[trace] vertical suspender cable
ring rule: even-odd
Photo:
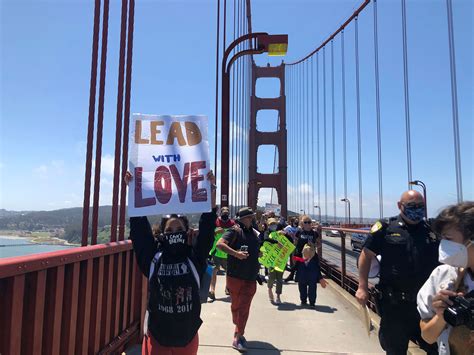
[[[316,103],[317,111],[317,179],[318,201],[319,211],[321,211],[321,193],[320,172],[320,168],[321,164],[320,159],[320,107],[320,91],[319,86],[320,82],[319,73],[319,52],[317,52],[317,62],[316,60],[317,70],[316,69],[317,77],[316,79],[317,83],[317,95],[316,93],[317,99]]]
[[[374,46],[375,72],[376,106],[377,132],[377,140],[378,162],[379,201],[379,216],[381,220],[383,217],[383,195],[382,172],[382,161],[381,138],[381,119],[380,115],[379,74],[378,47],[378,34],[377,11],[377,0],[374,0],[373,4],[374,14]]]
[[[122,177],[124,177],[128,167],[128,153],[129,131],[130,106],[131,94],[132,65],[133,53],[134,18],[135,0],[130,0],[129,6],[127,42],[126,76],[125,83],[125,93],[124,116],[123,147],[122,170]],[[122,183],[121,186],[120,214],[119,229],[119,240],[124,240],[124,235],[125,219],[126,215],[125,211],[126,203],[126,185]]]
[[[403,43],[403,56],[404,78],[404,88],[405,110],[406,136],[407,165],[408,177],[408,182],[412,181],[412,172],[411,149],[411,136],[410,121],[409,98],[408,68],[407,55],[407,39],[406,26],[407,28],[406,19],[406,0],[401,0],[402,4],[402,21]],[[410,184],[408,184],[408,188],[410,188]]]
[[[359,60],[358,37],[358,16],[355,19],[355,50],[356,72],[356,88],[357,110],[357,130],[358,152],[358,169],[359,191],[359,222],[363,224],[362,194],[362,183],[361,160],[361,142],[360,107],[360,100],[359,77]]]
[[[118,86],[117,95],[116,124],[115,150],[114,157],[113,189],[112,202],[111,230],[110,241],[112,242],[117,240],[117,223],[119,206],[118,205],[120,180],[121,145],[122,137],[123,102],[124,86],[125,58],[126,37],[127,27],[127,20],[128,0],[122,0],[121,19],[120,45],[119,54]]]
[[[95,0],[94,14],[93,37],[92,45],[91,66],[90,91],[89,102],[88,127],[87,140],[86,160],[85,177],[84,192],[83,209],[82,230],[81,245],[85,247],[88,243],[89,219],[91,178],[93,139],[94,133],[95,108],[97,75],[98,53],[99,32],[100,22],[100,0]]]
[[[229,120],[230,122],[230,164],[231,170],[235,172],[234,165],[234,158],[235,130],[235,123],[234,121],[236,109],[236,79],[236,65],[233,65],[232,68],[232,110],[231,108],[232,116]],[[234,192],[235,184],[234,174],[229,172],[230,187],[229,192],[229,205],[231,214],[235,213],[235,200],[234,202],[235,194]],[[237,37],[236,32],[236,0],[233,0],[233,41],[235,41]],[[233,50],[234,54],[238,49],[238,47]]]
[[[334,221],[337,222],[337,214],[336,191],[336,166],[335,143],[335,111],[334,88],[334,42],[335,41],[331,40],[331,77],[332,85],[331,83],[332,97],[332,143],[333,177],[333,205]]]
[[[304,137],[303,143],[304,147],[304,156],[306,156],[309,145],[309,109],[308,92],[309,94],[308,86],[309,82],[308,71],[308,67],[309,61],[307,60],[303,63],[305,63],[305,97],[304,95],[305,103],[305,114]],[[304,206],[303,208],[305,212],[309,212],[309,194],[307,188],[309,185],[309,165],[307,160],[304,164],[305,174],[305,187]]]
[[[239,152],[240,146],[239,148],[240,117],[242,113],[241,79],[240,81],[241,71],[241,58],[239,58],[235,64],[237,66],[236,71],[237,74],[235,78],[237,90],[236,94],[237,100],[236,106],[235,125],[235,168],[232,174],[235,180],[235,191],[234,202],[235,206],[239,206],[240,201],[239,200],[240,190],[239,181],[238,176],[239,178],[238,170],[239,172],[239,158],[240,160]],[[241,0],[238,0],[237,9],[237,38],[241,36],[242,29],[241,26]],[[243,50],[242,45],[238,45],[238,51]]]
[[[341,53],[342,75],[342,99],[343,121],[343,160],[344,182],[344,198],[347,199],[347,140],[346,113],[345,80],[345,57],[344,48],[345,50],[344,41],[344,29],[341,33]],[[347,220],[348,214],[348,210],[347,203],[345,203],[345,217]]]
[[[218,113],[219,91],[219,46],[220,24],[220,0],[217,0],[217,8],[216,21],[217,25],[216,32],[216,71],[215,78],[216,76],[215,83],[215,129],[214,146],[215,150],[214,155],[214,174],[217,174],[217,154],[218,150],[217,146],[218,128]]]
[[[325,220],[327,223],[328,217],[328,211],[327,206],[328,208],[327,193],[327,131],[326,108],[326,64],[325,47],[323,47],[323,120],[324,118],[323,125],[323,130],[324,152],[324,178],[325,200]]]
[[[92,227],[91,244],[96,244],[98,229],[97,231],[99,207],[100,183],[101,161],[102,149],[103,127],[104,108],[106,76],[107,49],[108,37],[109,0],[104,0],[103,17],[102,34],[101,57],[99,92],[98,114],[97,129],[96,148],[95,165],[94,188],[93,202]]]
[[[310,61],[306,60],[307,65],[306,78],[306,104],[307,110],[306,123],[307,121],[306,128],[307,141],[306,148],[306,154],[311,145],[310,144],[311,135],[310,124],[310,102],[309,97],[310,89],[309,91],[310,75]],[[308,187],[307,196],[307,200],[306,198],[307,204],[306,209],[308,216],[310,213],[310,199],[311,195],[309,190],[311,178],[310,173],[310,168],[312,168],[312,164],[308,162],[306,163],[307,175],[307,179],[306,183]]]
[[[457,199],[458,203],[463,201],[462,179],[461,168],[460,140],[459,131],[458,105],[457,94],[456,68],[454,34],[453,21],[452,2],[451,0],[447,0],[447,8],[448,30],[449,46],[450,62],[451,84],[452,107],[453,123],[454,146],[455,156],[456,181],[457,195]]]
[[[312,191],[312,195],[311,208],[314,216],[315,214],[314,204],[315,202],[315,194],[314,163],[315,161],[314,156],[314,138],[315,134],[314,127],[314,63],[313,56],[311,56],[311,171]]]

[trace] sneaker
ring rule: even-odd
[[[280,305],[282,303],[280,297],[280,295],[277,295],[276,298],[275,303],[276,305]]]
[[[307,301],[305,300],[306,301],[301,301],[301,306],[306,306],[307,305]]]
[[[215,301],[216,300],[215,293],[210,291],[208,295],[209,299],[211,299],[211,301]]]
[[[309,306],[309,308],[314,309],[316,308],[315,304],[313,303],[312,302]]]
[[[237,338],[234,338],[234,340],[232,344],[232,347],[236,350],[242,353],[247,351],[245,338],[241,337]]]

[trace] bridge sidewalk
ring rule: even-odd
[[[328,286],[325,290],[318,286],[317,309],[300,308],[298,288],[296,284],[292,282],[283,286],[282,304],[278,306],[272,305],[268,300],[266,284],[258,286],[257,293],[253,300],[249,319],[246,330],[246,336],[250,350],[246,354],[255,355],[273,355],[282,354],[286,355],[317,354],[325,353],[330,354],[384,354],[378,343],[377,335],[373,332],[369,338],[359,317],[359,310],[350,302],[340,295],[335,286]],[[231,346],[234,327],[231,320],[230,305],[230,298],[223,293],[225,276],[218,276],[216,302],[204,304],[202,308],[202,318],[204,322],[199,332],[200,342],[199,355],[215,355],[238,354]],[[130,354],[137,352],[126,352]]]

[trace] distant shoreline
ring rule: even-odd
[[[17,230],[0,230],[0,236],[9,239],[21,239],[25,240],[25,238],[29,242],[33,244],[40,244],[70,246],[80,246],[80,244],[69,243],[68,241],[60,238],[49,235],[45,235],[47,232],[33,232]]]

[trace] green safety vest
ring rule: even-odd
[[[223,259],[227,259],[228,254],[216,248],[216,245],[218,241],[222,236],[225,231],[228,231],[225,228],[223,233],[219,233],[217,234],[215,233],[213,246],[209,254],[209,255],[218,257]]]

